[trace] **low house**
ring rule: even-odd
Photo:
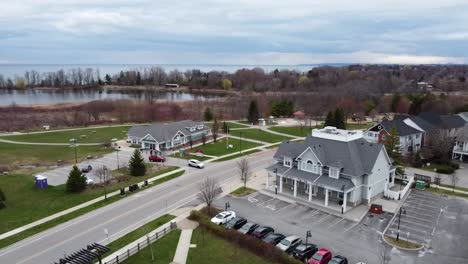
[[[422,119],[431,125],[433,129],[441,129],[446,132],[449,137],[454,138],[467,122],[461,115],[440,115],[435,113],[429,112],[422,112],[417,116]]]
[[[188,143],[191,141],[196,141],[209,134],[210,129],[201,122],[197,122],[189,120],[180,121],[171,123],[155,123],[148,125],[141,125],[133,126],[128,132],[128,142],[141,145],[141,148],[160,151],[161,150],[174,148]]]
[[[420,150],[423,144],[423,139],[425,135],[425,130],[421,126],[416,123],[413,117],[404,115],[395,115],[393,120],[384,120],[378,124],[372,127],[367,130],[365,136],[368,140],[380,143],[385,143],[388,137],[391,132],[393,127],[395,127],[400,143],[399,147],[402,154],[406,155],[417,152]]]
[[[455,145],[453,148],[452,155],[452,159],[454,159],[462,161],[468,161],[468,124],[466,124],[463,128],[459,130],[455,138]]]
[[[394,185],[395,177],[395,169],[382,144],[368,141],[363,137],[363,131],[352,131],[337,129],[333,127],[326,127],[322,129],[314,129],[304,142],[298,142],[286,141],[281,144],[274,156],[275,164],[267,168],[268,173],[275,178],[277,191],[301,198],[306,201],[319,200],[325,207],[329,207],[331,201],[340,206],[342,212],[346,212],[348,206],[355,206],[362,203],[366,204],[383,195],[386,190]],[[267,189],[270,184],[267,176]]]

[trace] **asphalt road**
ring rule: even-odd
[[[102,208],[96,210],[19,242],[4,249],[0,250],[0,263],[52,263],[65,255],[70,254],[94,242],[105,244],[109,242],[103,230],[108,229],[110,240],[114,240],[139,227],[147,222],[172,210],[188,204],[194,204],[198,190],[198,184],[207,176],[216,178],[225,188],[229,188],[229,183],[239,179],[236,164],[237,158],[232,161],[207,163],[205,168],[201,170],[187,167],[187,172],[182,176],[162,184],[141,192]],[[263,169],[272,162],[272,156],[275,150],[270,150],[263,152],[257,153],[249,158],[252,171]]]

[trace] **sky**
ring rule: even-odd
[[[247,0],[228,1],[222,0],[175,1],[166,0],[2,0],[0,11],[0,63],[47,64],[88,64],[92,63],[119,64],[204,64],[285,65],[331,63],[386,63],[413,64],[468,63],[468,0],[320,0],[289,0],[285,1]]]

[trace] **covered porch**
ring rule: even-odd
[[[291,169],[286,171],[281,171],[278,167],[277,170],[268,171],[266,181],[266,188],[271,191],[280,194],[292,197],[310,203],[331,209],[345,214],[349,209],[355,205],[352,201],[354,198],[354,184],[348,179],[333,179],[325,175],[322,176],[316,175],[306,172],[295,170],[292,174]]]

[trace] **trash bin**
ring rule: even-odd
[[[426,186],[426,183],[424,181],[418,180],[417,179],[415,188],[419,190],[424,190]]]
[[[370,212],[376,214],[382,214],[382,211],[383,213],[382,205],[375,204],[371,204]]]
[[[46,177],[42,175],[36,175],[35,178],[35,182],[36,188],[41,189],[46,189],[48,186],[47,177]]]

